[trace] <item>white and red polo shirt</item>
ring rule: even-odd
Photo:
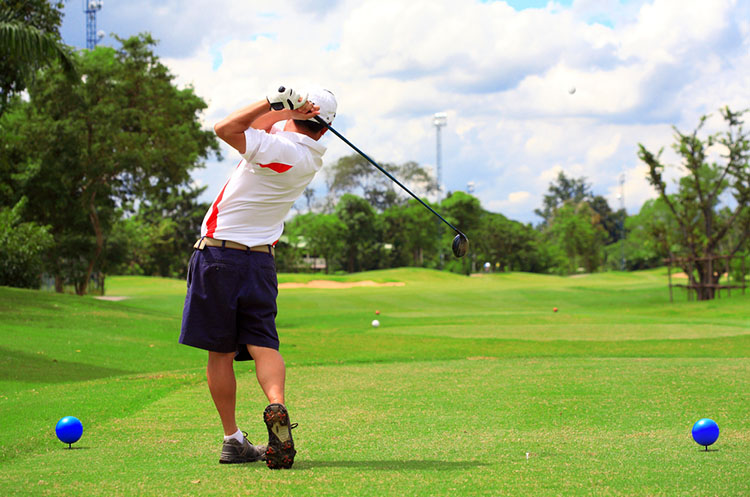
[[[284,220],[292,206],[322,167],[322,156],[327,148],[304,134],[283,131],[277,127],[273,127],[270,133],[252,128],[245,131],[246,149],[242,160],[212,204],[203,220],[200,236],[236,242],[249,246],[275,244],[283,233]]]

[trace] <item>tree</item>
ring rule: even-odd
[[[743,248],[750,234],[750,136],[744,128],[743,116],[747,111],[734,112],[725,106],[720,112],[727,129],[701,138],[698,135],[709,116],[702,116],[693,133],[685,134],[674,127],[675,141],[673,148],[682,159],[682,166],[687,173],[677,182],[677,193],[667,194],[667,185],[663,177],[666,166],[661,160],[662,149],[655,155],[639,143],[639,158],[649,166],[649,181],[669,208],[678,226],[679,255],[690,260],[682,265],[692,284],[697,286],[698,300],[709,300],[714,298],[717,284],[722,272],[713,263],[713,258],[719,254],[733,255]],[[712,157],[713,150],[718,150],[720,157]],[[697,274],[697,283],[691,267],[695,267]],[[733,200],[728,203],[722,201],[729,197]]]
[[[38,69],[56,61],[61,65],[68,76],[74,78],[78,75],[69,49],[61,41],[59,30],[62,22],[62,9],[65,3],[61,1],[51,2],[44,0],[8,0],[0,8],[0,116],[4,112],[12,96],[26,89]]]
[[[437,262],[432,260],[437,253],[437,245],[439,241],[439,229],[436,218],[416,200],[410,199],[406,205],[393,205],[383,212],[382,217],[384,228],[384,242],[390,244],[392,248],[387,256],[388,267],[412,266],[421,267],[433,265]]]
[[[583,265],[590,271],[596,271],[598,267],[590,267],[593,261],[603,262],[603,246],[615,243],[623,237],[623,225],[627,213],[623,210],[613,211],[604,197],[593,194],[591,187],[584,177],[578,178],[568,178],[561,170],[555,181],[551,183],[543,200],[543,208],[534,210],[543,220],[538,227],[550,239],[555,241],[565,254],[571,254],[572,260],[565,264],[564,272],[569,272]],[[567,229],[578,236],[579,240],[568,240],[561,238]],[[596,245],[586,248],[578,245],[586,238]],[[553,232],[549,230],[556,221],[558,225]],[[552,259],[558,259],[556,254]],[[564,227],[559,223],[566,223]],[[558,272],[563,268],[558,267]]]
[[[344,243],[346,239],[347,226],[336,216],[332,214],[308,214],[301,216],[298,224],[299,230],[304,237],[307,244],[307,248],[310,255],[319,256],[325,259],[326,263],[326,273],[329,273],[331,267],[333,266],[338,254],[342,252],[344,248]]]
[[[666,258],[673,254],[676,249],[676,238],[679,228],[671,212],[664,201],[660,198],[647,200],[642,206],[638,214],[628,217],[625,223],[627,234],[624,244],[624,250],[626,262],[626,269],[631,270],[645,269],[662,266]],[[611,267],[619,269],[620,265],[619,261],[619,250],[614,247],[613,253],[618,259]]]
[[[302,265],[302,260],[304,248],[300,246],[303,240],[300,235],[296,232],[294,221],[300,216],[294,218],[285,224],[285,232],[280,238],[275,247],[275,264],[278,272],[291,272],[298,271]]]
[[[449,192],[446,198],[441,203],[439,212],[442,212],[443,216],[463,232],[467,235],[479,227],[480,221],[483,211],[479,199],[467,193],[460,191],[455,192]],[[451,241],[456,233],[451,232],[449,233]],[[446,226],[447,230],[451,229]]]
[[[341,158],[327,170],[329,192],[335,196],[345,193],[361,194],[377,210],[382,211],[393,205],[405,203],[410,197],[390,179],[359,154],[352,154]],[[436,183],[429,172],[414,162],[408,162],[400,165],[386,163],[381,166],[418,195],[426,195],[436,190]]]
[[[450,192],[442,202],[440,208],[444,217],[465,234],[470,239],[469,256],[456,260],[452,259],[446,267],[450,270],[469,275],[472,270],[472,261],[477,257],[471,246],[472,240],[482,235],[478,232],[483,211],[480,201],[475,197],[464,192]],[[443,234],[441,245],[445,253],[451,253],[450,249],[455,233],[441,222],[439,226]]]
[[[314,188],[310,187],[306,187],[303,193],[303,197],[305,200],[308,213],[312,212],[312,210],[314,203],[315,196],[315,192]]]
[[[137,211],[119,214],[105,245],[104,271],[124,274],[139,274],[169,277],[185,277],[187,268],[186,262],[192,250],[192,246],[199,234],[203,218],[210,204],[198,201],[198,197],[205,191],[206,187],[200,188],[177,186],[169,188],[157,195],[140,202]]]
[[[352,272],[378,268],[382,259],[382,249],[381,232],[374,209],[366,200],[351,194],[344,194],[340,199],[336,207],[335,214],[343,223],[346,227],[343,252],[347,271]]]
[[[511,229],[510,236],[513,241],[512,253],[509,259],[510,270],[539,273],[548,273],[561,266],[562,256],[557,246],[547,243],[543,235],[530,224],[525,225],[519,222],[511,221]]]
[[[627,214],[622,208],[617,211],[613,211],[604,197],[597,195],[589,200],[589,204],[598,217],[598,222],[606,233],[607,237],[605,244],[609,245],[617,242],[624,237],[623,229]]]
[[[540,251],[542,244],[540,233],[530,225],[525,225],[516,221],[510,220],[501,214],[486,212],[482,216],[478,236],[474,237],[473,244],[473,249],[480,261],[484,261],[499,265],[500,271],[511,271],[544,272],[548,267],[547,255]]]
[[[40,288],[43,265],[42,255],[52,244],[52,238],[46,228],[30,222],[22,222],[20,213],[21,213],[27,200],[23,198],[14,208],[0,208],[0,247],[3,247],[3,254],[0,258],[0,285],[28,288]]]
[[[606,238],[606,234],[598,221],[598,216],[588,204],[583,201],[577,204],[569,203],[555,211],[555,216],[551,221],[546,232],[552,241],[562,248],[568,259],[567,272],[574,273],[578,267],[583,267],[586,272],[593,272],[598,269],[601,262],[602,254],[601,250]]]
[[[534,211],[537,215],[543,218],[542,226],[546,226],[554,215],[555,211],[567,203],[579,203],[592,197],[591,189],[591,185],[587,183],[585,178],[569,178],[560,170],[555,182],[550,183],[547,194],[543,196],[543,208]]]
[[[50,258],[50,265],[56,276],[58,291],[62,288],[61,280],[66,277],[75,284],[77,293],[84,294],[94,268],[102,266],[106,238],[117,217],[117,207],[155,198],[189,182],[191,170],[202,165],[202,160],[219,150],[215,134],[201,127],[199,114],[207,105],[189,88],[179,89],[172,84],[174,78],[153,52],[154,40],[147,34],[122,40],[120,50],[104,47],[78,53],[78,64],[84,80],[73,86],[66,84],[61,70],[50,70],[43,73],[29,89],[30,103],[19,108],[24,117],[19,122],[22,147],[27,151],[27,160],[17,166],[28,173],[23,190],[28,197],[30,214],[40,224],[50,225],[56,246]]]

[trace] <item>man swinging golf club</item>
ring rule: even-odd
[[[188,289],[184,307],[180,343],[208,350],[207,378],[209,389],[223,426],[225,437],[219,463],[242,463],[265,459],[270,469],[291,468],[296,453],[291,432],[297,424],[291,424],[285,404],[285,364],[279,352],[279,341],[275,325],[277,288],[274,254],[274,247],[283,232],[283,219],[322,166],[322,156],[326,149],[318,141],[328,129],[314,119],[317,115],[329,125],[335,117],[337,104],[332,92],[321,89],[298,92],[282,86],[263,99],[232,114],[214,126],[217,136],[238,151],[243,158],[207,212],[189,264],[187,281]],[[268,446],[253,446],[238,427],[235,416],[236,382],[233,365],[235,361],[254,360],[257,379],[269,402],[263,414],[269,437]],[[284,120],[283,131],[277,124]]]

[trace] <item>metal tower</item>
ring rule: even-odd
[[[447,125],[447,115],[443,112],[434,113],[433,119],[433,123],[436,129],[436,171],[437,191],[436,202],[439,203],[442,199],[442,169],[441,146],[441,128]],[[440,243],[439,256],[439,262],[441,270],[444,266],[444,255],[442,247]],[[442,237],[443,230],[441,224],[438,227],[438,236]]]
[[[97,32],[96,25],[96,14],[103,6],[103,0],[83,0],[83,8],[87,17],[86,24],[86,32],[87,36],[86,47],[89,50],[93,50],[97,44],[104,36],[104,32]]]
[[[441,145],[441,128],[447,125],[447,115],[443,112],[434,113],[433,119],[433,123],[436,128],[436,170],[438,191],[437,194],[437,202],[440,202],[442,198],[442,168]]]

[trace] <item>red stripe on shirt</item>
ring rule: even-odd
[[[231,180],[231,176],[227,181],[219,194],[213,203],[211,213],[206,223],[207,229],[206,237],[213,237],[217,224],[219,210],[218,205],[221,201],[223,197],[224,191]],[[241,160],[237,167],[238,167],[242,164]]]
[[[267,164],[258,164],[262,168],[268,168],[278,173],[282,173],[286,172],[292,168],[293,166],[281,163],[271,163]]]

